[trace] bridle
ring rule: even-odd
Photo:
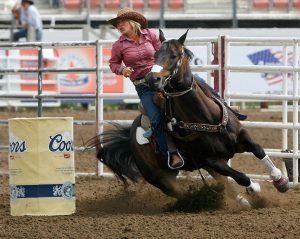
[[[221,100],[215,97],[212,97],[215,102],[221,107],[222,111],[222,119],[220,123],[215,125],[209,124],[203,124],[196,122],[188,122],[180,121],[178,122],[174,116],[173,118],[171,107],[172,109],[172,106],[170,102],[169,105],[169,111],[170,115],[168,116],[171,120],[171,123],[174,127],[174,125],[178,125],[179,128],[198,132],[217,132],[221,134],[225,134],[227,133],[227,129],[226,128],[229,118],[228,113],[226,107],[222,102]],[[183,91],[177,92],[167,92],[165,89],[166,86],[169,85],[170,81],[178,72],[182,64],[185,52],[184,51],[184,47],[182,47],[182,52],[180,57],[176,65],[176,67],[172,72],[165,80],[162,87],[162,90],[167,99],[170,97],[178,97],[184,95],[192,90],[195,83],[195,80],[193,75],[192,78],[191,86],[187,89]],[[161,66],[155,65],[159,68],[163,68]],[[169,102],[171,101],[166,100]]]
[[[176,66],[173,70],[172,72],[165,80],[162,87],[162,90],[165,96],[172,97],[178,97],[183,95],[187,93],[193,89],[194,81],[194,77],[192,78],[192,82],[190,87],[186,90],[178,92],[167,92],[165,89],[166,86],[169,85],[170,81],[178,72],[180,67],[181,67],[185,53],[184,51],[184,47],[182,47],[182,52],[181,52],[179,60],[177,62]]]
[[[178,97],[183,95],[187,93],[193,89],[194,81],[195,83],[194,77],[193,75],[192,80],[192,82],[190,87],[186,90],[178,92],[169,92],[165,91],[165,86],[167,86],[167,84],[164,84],[162,88],[163,93],[165,96],[172,97]],[[170,77],[170,79],[173,78],[169,76],[169,77],[164,81],[168,83],[169,79]]]

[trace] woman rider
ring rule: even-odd
[[[119,11],[116,18],[111,19],[108,22],[117,28],[121,34],[118,40],[113,44],[112,49],[111,57],[109,61],[111,71],[118,75],[122,75],[129,78],[133,83],[144,108],[150,120],[152,126],[155,139],[158,144],[160,152],[167,160],[171,153],[170,168],[174,169],[182,167],[185,163],[177,150],[173,152],[169,153],[164,130],[165,126],[164,119],[159,108],[154,104],[153,99],[154,93],[145,82],[144,77],[150,72],[152,67],[154,64],[154,53],[160,48],[161,44],[157,34],[152,30],[148,28],[148,23],[145,17],[141,14],[129,8],[124,8]]]

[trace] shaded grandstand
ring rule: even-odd
[[[226,27],[231,27],[234,15],[238,21],[238,26],[243,27],[299,27],[300,11],[300,0],[165,0],[163,1],[157,0],[77,0],[37,0],[36,4],[42,16],[45,26],[50,25],[85,23],[88,19],[93,27],[97,27],[105,23],[106,20],[115,16],[117,11],[122,7],[129,6],[142,12],[149,20],[150,26],[154,27],[159,25],[159,21],[161,17],[160,10],[162,2],[164,2],[164,16],[166,27],[180,27],[187,28],[208,27],[210,28],[215,27],[219,28]],[[11,24],[11,17],[7,5],[15,0],[0,1],[0,11],[4,13],[0,15],[1,28]],[[236,14],[233,13],[234,5],[236,5]]]

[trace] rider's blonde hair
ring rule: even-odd
[[[141,24],[137,22],[132,20],[128,20],[129,23],[133,29],[133,30],[135,34],[136,35],[140,35],[141,28]]]

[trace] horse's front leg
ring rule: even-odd
[[[247,207],[251,207],[251,205],[247,199],[243,196],[241,194],[237,193],[232,184],[230,183],[229,182],[228,178],[220,174],[208,167],[203,167],[217,182],[219,184],[223,185],[227,194],[231,199],[236,201],[242,205]]]
[[[273,163],[272,161],[261,146],[252,141],[252,140],[248,132],[244,129],[243,128],[240,132],[239,139],[240,143],[243,147],[244,150],[248,152],[252,152],[257,158],[259,158],[267,170],[269,174],[271,179],[273,180],[273,184],[279,192],[286,192],[288,189],[288,179],[286,176],[282,175],[281,170],[276,167]]]
[[[212,157],[211,158],[207,158],[205,161],[208,167],[209,167],[216,172],[224,176],[229,176],[235,180],[239,185],[246,187],[247,193],[252,194],[257,193],[261,191],[260,186],[258,183],[251,181],[251,179],[245,174],[233,169],[228,165],[226,160],[218,158]]]

